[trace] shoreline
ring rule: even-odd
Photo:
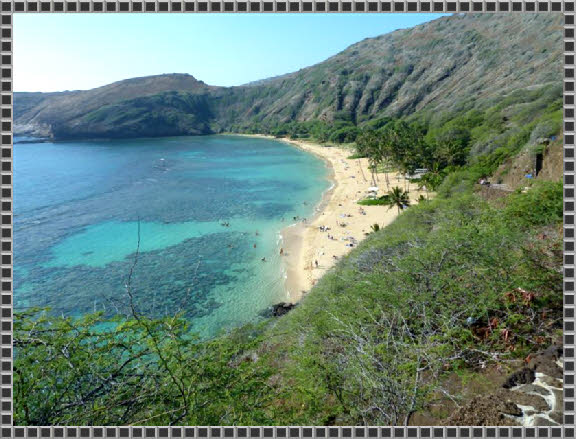
[[[246,136],[281,141],[317,156],[325,161],[329,169],[329,178],[332,183],[331,187],[323,193],[321,201],[316,205],[313,217],[305,223],[299,222],[282,229],[281,234],[284,251],[285,284],[288,300],[292,303],[298,303],[321,278],[331,268],[344,256],[365,239],[373,224],[378,224],[382,228],[391,223],[398,215],[397,209],[386,206],[359,206],[356,201],[365,198],[367,189],[373,185],[367,159],[348,159],[352,151],[336,146],[326,147],[315,143],[257,134],[253,135],[240,134]],[[377,174],[378,196],[387,193],[385,172]],[[404,181],[399,179],[399,172],[388,172],[390,187],[399,186],[404,188]],[[415,202],[423,191],[419,191],[415,183],[408,184],[411,203]],[[328,227],[328,231],[321,231],[320,226]]]

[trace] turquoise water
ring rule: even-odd
[[[206,336],[254,320],[270,305],[286,299],[283,268],[279,256],[279,230],[294,222],[293,217],[309,217],[329,185],[326,166],[320,159],[278,141],[234,136],[208,136],[108,141],[15,144],[14,149],[14,280],[16,308],[48,305],[57,314],[73,315],[102,310],[108,315],[126,312],[128,306],[126,286],[132,268],[131,286],[138,311],[154,316],[183,311],[198,332]]]

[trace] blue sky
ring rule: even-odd
[[[210,85],[231,86],[290,72],[322,61],[358,41],[439,18],[440,14],[14,14],[14,91],[55,91],[93,88],[126,78],[166,73],[188,73]]]

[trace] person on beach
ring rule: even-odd
[[[317,260],[315,260],[315,265],[317,269],[319,265],[319,264]]]
[[[281,248],[279,253],[281,257],[284,253],[284,252],[283,248]]]

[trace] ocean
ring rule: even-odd
[[[100,310],[109,316],[127,311],[129,304],[127,289],[131,290],[137,312],[156,317],[182,312],[201,336],[214,336],[224,330],[261,319],[260,314],[271,305],[288,299],[284,283],[284,269],[280,259],[280,231],[300,218],[311,217],[329,183],[327,167],[321,159],[279,141],[239,136],[202,136],[123,140],[14,144],[14,308],[49,307],[54,314],[76,316]]]

